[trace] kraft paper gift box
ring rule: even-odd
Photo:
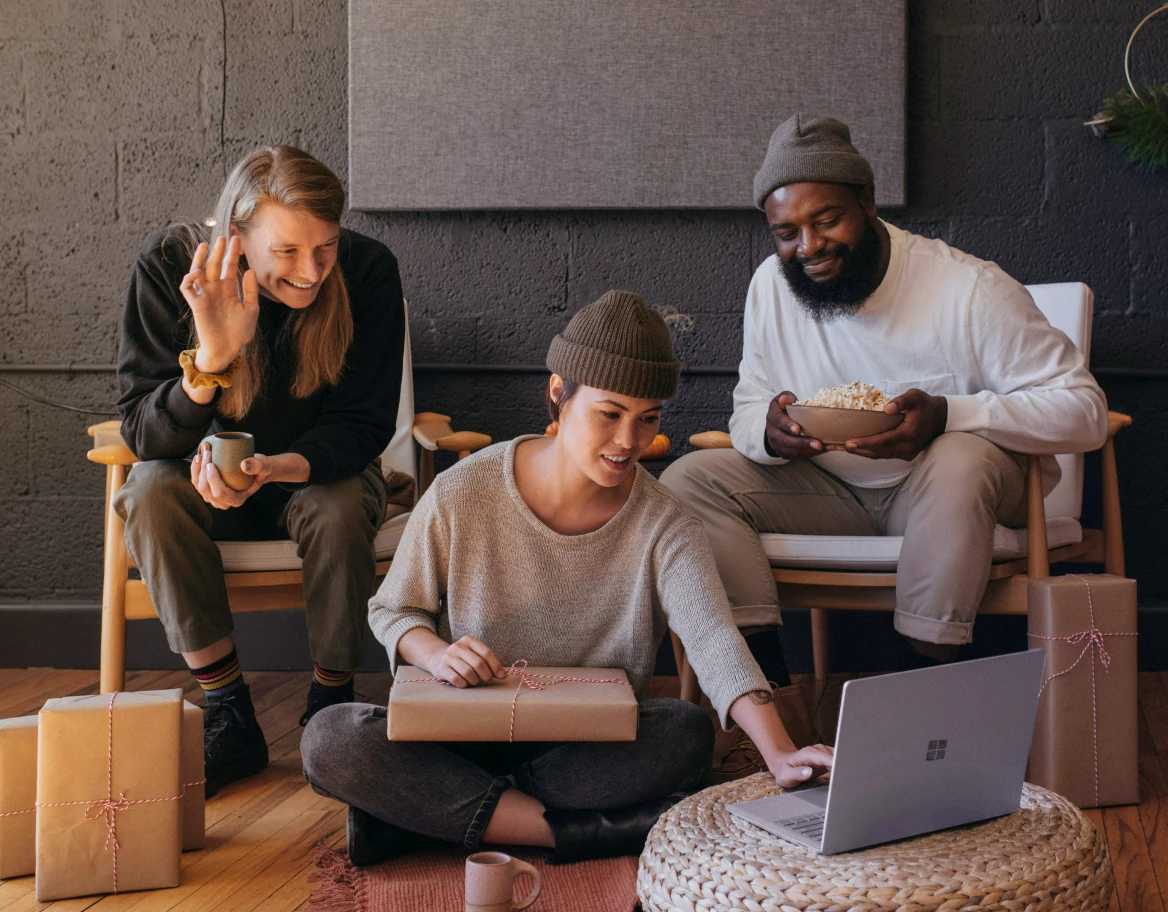
[[[438,682],[420,668],[399,666],[389,700],[388,733],[389,740],[416,741],[630,741],[636,739],[639,707],[624,670],[602,668],[524,667],[517,665],[510,667],[508,678],[473,687],[461,688]]]
[[[182,691],[177,689],[49,699],[39,714],[36,834],[36,896],[40,902],[85,895],[171,887],[179,885],[182,835],[182,791],[179,773],[183,714]]]
[[[1043,691],[1040,697],[1027,779],[1063,795],[1082,808],[1135,804],[1139,802],[1136,605],[1136,581],[1102,573],[1048,578],[1028,581],[1029,643],[1046,651]]]
[[[35,873],[35,853],[38,716],[26,716],[17,718],[0,720],[0,880]],[[203,746],[203,713],[201,707],[184,701],[181,760],[183,838],[182,847],[184,852],[202,848],[205,842],[204,763]]]
[[[0,720],[0,880],[33,874],[35,865],[35,816],[37,761],[37,716],[28,716],[17,718]]]

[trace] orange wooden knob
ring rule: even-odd
[[[671,444],[669,439],[666,435],[657,434],[650,445],[644,452],[640,458],[644,460],[652,460],[664,458],[669,452]]]

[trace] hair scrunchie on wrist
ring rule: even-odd
[[[180,353],[178,360],[183,372],[184,378],[192,389],[220,387],[226,388],[231,386],[231,377],[229,373],[211,374],[199,372],[195,364],[198,345],[195,349],[185,350]]]

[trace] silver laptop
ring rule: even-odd
[[[843,687],[833,766],[829,785],[728,805],[733,814],[772,833],[823,854],[834,854],[1011,813],[1018,809],[1036,715],[1044,661],[1041,649],[849,681]]]

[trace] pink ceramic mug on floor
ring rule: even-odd
[[[480,852],[471,855],[466,859],[465,876],[465,912],[515,912],[528,908],[538,897],[542,888],[540,873],[531,865],[502,852]],[[524,874],[528,875],[535,881],[531,893],[519,903],[514,903],[512,885],[515,877]]]

